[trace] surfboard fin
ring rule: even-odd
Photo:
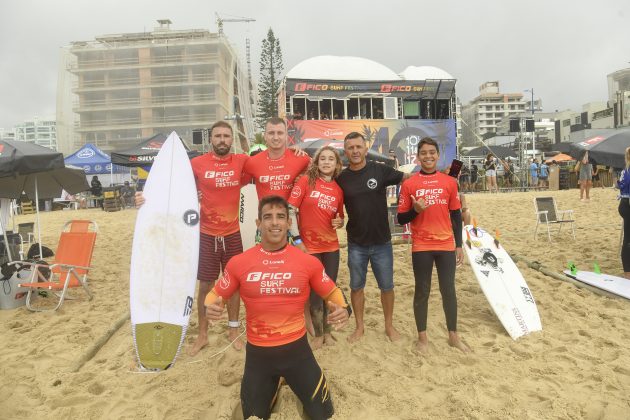
[[[593,267],[594,267],[593,271],[597,274],[601,274],[601,269],[597,261],[595,261]]]
[[[573,276],[577,274],[577,269],[576,265],[572,262],[569,262],[568,264],[568,268]]]
[[[468,230],[466,230],[466,235],[467,239],[466,240],[466,245],[470,248],[468,249],[472,249],[471,243],[470,234]]]
[[[498,229],[496,229],[495,232],[495,236],[494,243],[497,248],[497,249],[501,247],[499,246],[500,240],[500,233]]]

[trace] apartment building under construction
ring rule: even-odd
[[[58,93],[57,116],[59,128],[59,150],[68,153],[88,142],[108,151],[125,149],[159,132],[167,134],[174,130],[189,144],[193,143],[192,130],[209,128],[214,122],[227,116],[231,119],[235,133],[235,146],[237,151],[246,150],[254,135],[255,91],[233,48],[224,36],[204,30],[170,30],[170,20],[158,20],[160,26],[149,32],[98,36],[94,41],[74,42],[62,51]]]

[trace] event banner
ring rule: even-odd
[[[431,137],[438,143],[440,151],[439,169],[445,168],[456,156],[456,127],[454,119],[447,120],[288,120],[289,143],[293,144],[321,139],[329,139],[343,140],[348,133],[356,131],[362,134],[368,142],[371,149],[386,155],[390,149],[395,151],[400,165],[414,163],[419,141],[425,137]]]
[[[392,97],[411,98],[450,99],[454,91],[456,80],[423,80],[419,81],[407,80],[381,81],[347,81],[313,80],[287,79],[286,84],[286,92],[287,96],[302,95],[317,96],[331,98],[345,98],[352,94],[378,93]]]

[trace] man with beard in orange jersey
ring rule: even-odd
[[[198,272],[197,276],[199,283],[197,302],[199,329],[197,339],[188,353],[193,357],[208,344],[208,322],[205,316],[204,299],[225,267],[230,258],[243,252],[243,248],[238,217],[241,186],[248,183],[251,178],[243,173],[243,168],[249,157],[247,155],[231,153],[233,138],[232,128],[226,121],[218,121],[210,128],[210,141],[212,151],[192,159],[191,163],[199,196],[201,217],[200,224],[200,239]],[[239,310],[240,306],[239,296],[237,292],[228,303],[228,336],[235,349],[240,350],[244,345],[238,338],[240,334]],[[136,206],[144,204],[142,193],[136,193]]]

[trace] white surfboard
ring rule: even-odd
[[[474,229],[470,224],[464,227],[463,245],[469,262],[482,290],[494,312],[510,336],[515,340],[534,331],[542,330],[540,318],[534,298],[520,271],[501,244],[497,247],[492,236],[481,228]],[[469,242],[466,233],[467,231],[470,238]]]
[[[258,208],[258,199],[255,184],[249,184],[241,188],[239,211],[239,217],[240,229],[243,246],[243,250],[247,250],[255,245],[256,232],[257,228],[255,222],[257,218]]]
[[[138,362],[142,369],[153,370],[164,370],[171,366],[182,346],[192,309],[196,283],[199,247],[199,209],[196,186],[189,158],[177,135],[174,131],[164,143],[153,164],[144,188],[145,204],[138,210],[133,240],[130,279],[130,307],[133,338]]]
[[[601,289],[630,300],[630,280],[620,277],[604,274],[598,274],[593,272],[581,271],[577,270],[576,274],[573,274],[568,270],[563,271],[567,276],[584,283]]]

